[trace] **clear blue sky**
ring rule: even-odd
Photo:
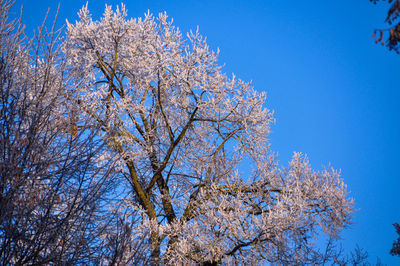
[[[307,153],[314,168],[320,169],[330,163],[340,170],[358,210],[354,215],[353,225],[342,233],[344,247],[349,250],[357,244],[369,252],[371,262],[376,262],[376,256],[389,265],[400,265],[400,258],[389,256],[389,250],[397,236],[391,223],[400,222],[400,165],[398,153],[400,149],[400,86],[399,82],[400,56],[373,42],[371,36],[374,28],[383,27],[388,5],[384,3],[375,6],[367,0],[350,1],[346,0],[326,1],[309,0],[305,1],[239,1],[195,0],[177,1],[131,0],[125,2],[130,17],[142,16],[148,10],[154,14],[165,10],[183,32],[199,27],[201,33],[208,38],[208,43],[215,49],[219,47],[221,51],[220,63],[225,65],[225,72],[232,73],[245,80],[251,81],[259,91],[266,91],[268,96],[267,107],[275,111],[276,125],[272,127],[271,141],[273,150],[279,153],[279,159],[285,166],[294,151]],[[24,5],[24,21],[29,32],[40,23],[49,6],[55,12],[58,0],[45,1],[17,0],[16,6]],[[74,22],[77,18],[76,13],[86,1],[62,0],[59,18],[60,25],[64,23],[66,18]],[[89,0],[89,8],[96,18],[100,17],[106,3],[116,6],[120,1]]]

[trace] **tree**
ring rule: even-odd
[[[69,81],[64,93],[72,106],[79,106],[79,114],[88,122],[87,127],[96,128],[107,148],[100,156],[107,161],[113,160],[117,166],[113,178],[120,186],[124,204],[125,217],[136,217],[141,222],[132,224],[130,241],[145,239],[143,255],[155,263],[175,263],[203,264],[243,262],[276,262],[284,264],[301,264],[309,262],[319,255],[311,240],[321,231],[334,238],[350,221],[352,205],[338,171],[328,168],[321,172],[312,171],[305,155],[296,152],[288,168],[279,167],[269,147],[267,138],[273,118],[272,113],[264,107],[265,95],[257,92],[247,83],[235,77],[228,78],[217,64],[218,52],[212,52],[198,31],[188,33],[186,40],[164,13],[155,18],[149,13],[142,19],[127,19],[127,12],[123,4],[114,11],[108,5],[101,20],[93,21],[86,5],[79,13],[79,21],[73,24],[67,23],[67,36],[63,48],[66,56]]]
[[[394,256],[396,256],[394,255],[400,256],[400,225],[397,223],[395,223],[393,224],[399,237],[393,244],[391,251],[390,249],[390,254]]]
[[[104,145],[97,139],[96,131],[85,126],[85,121],[79,119],[76,108],[69,106],[62,95],[67,81],[64,76],[65,64],[60,44],[60,31],[55,31],[54,26],[47,31],[44,23],[31,40],[26,38],[20,19],[10,19],[10,11],[13,1],[0,0],[0,265],[96,264],[107,259],[118,262],[121,252],[126,246],[123,240],[127,230],[120,230],[115,233],[120,223],[113,215],[114,211],[106,210],[103,205],[113,203],[108,198],[113,184],[108,179],[110,172],[109,167],[100,167],[97,163],[98,154],[104,149]],[[120,246],[114,245],[117,240]]]
[[[389,24],[389,28],[383,29],[375,29],[373,37],[375,38],[376,43],[381,42],[382,45],[386,45],[390,50],[394,50],[396,53],[400,53],[400,22],[398,21],[400,14],[400,0],[386,0],[390,5],[391,3],[385,22]],[[369,0],[375,4],[380,0]],[[386,34],[388,36],[385,42],[384,38]]]
[[[372,265],[367,261],[368,257],[368,253],[357,245],[353,250],[346,254],[343,249],[340,245],[338,246],[336,239],[329,239],[326,246],[324,253],[320,260],[314,260],[312,265],[327,265],[327,264],[344,266],[347,265],[354,265],[352,266],[361,265]],[[379,258],[378,257],[376,265],[381,265]]]

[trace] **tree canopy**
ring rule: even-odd
[[[387,46],[389,50],[393,50],[397,53],[400,53],[400,21],[398,21],[400,14],[400,0],[386,0],[390,5],[385,21],[385,22],[389,24],[389,28],[383,29],[377,29],[374,31],[374,35],[376,43],[380,43]],[[375,4],[380,0],[369,0]],[[385,36],[388,38],[385,40]]]
[[[394,256],[400,256],[400,225],[397,223],[395,223],[393,224],[395,228],[398,235],[399,235],[398,239],[394,242],[391,251],[390,249],[390,254]]]
[[[59,177],[52,175],[45,182],[41,173],[36,178],[47,184],[59,180],[52,195],[56,200],[66,184],[76,189],[60,197],[60,203],[89,211],[75,218],[74,232],[86,243],[86,263],[123,264],[159,263],[170,264],[199,264],[257,262],[288,264],[321,263],[328,257],[316,247],[314,239],[322,232],[333,239],[350,222],[352,206],[339,172],[330,167],[322,171],[313,171],[305,154],[295,153],[288,167],[279,166],[274,154],[270,149],[268,135],[274,119],[272,112],[265,107],[266,95],[257,91],[250,84],[235,77],[228,77],[217,63],[218,52],[212,51],[198,31],[188,33],[185,38],[164,12],[158,15],[146,14],[144,18],[129,19],[124,4],[114,10],[107,6],[101,20],[93,20],[86,4],[79,13],[79,20],[74,23],[67,22],[65,38],[53,37],[50,46],[42,42],[51,36],[39,35],[39,48],[33,61],[13,64],[15,58],[31,58],[16,54],[22,49],[23,41],[8,46],[14,54],[4,50],[2,60],[13,73],[18,72],[21,77],[7,76],[1,84],[3,94],[7,89],[18,90],[15,81],[26,80],[37,82],[24,87],[27,94],[35,93],[34,88],[46,88],[46,98],[35,100],[36,110],[25,112],[34,116],[48,105],[52,106],[49,112],[37,125],[54,125],[54,134],[61,137],[50,139],[57,149],[32,149],[37,154],[49,154],[60,166],[46,165],[46,169],[67,169],[73,171]],[[4,99],[1,112],[9,117],[11,98]],[[58,201],[53,204],[48,212],[57,215],[68,213],[68,209],[56,209]],[[1,139],[14,139],[22,133],[15,132],[8,136],[5,129]],[[5,250],[7,241],[18,243],[16,239],[5,240],[2,236],[0,243],[0,250]],[[45,79],[29,77],[42,67]],[[59,160],[51,154],[59,150],[68,153]],[[6,184],[2,175],[1,196],[8,192]],[[42,138],[48,134],[34,131],[31,138]],[[7,174],[5,181],[10,182],[14,180],[13,174]],[[58,248],[65,238],[61,236],[54,246]],[[2,1],[3,11],[7,12],[7,1]],[[36,173],[28,169],[26,175],[30,178]],[[71,253],[69,261],[79,262]],[[29,127],[18,127],[27,134]],[[11,124],[19,122],[18,118],[11,118]],[[38,162],[52,162],[45,157]],[[17,102],[17,107],[26,108],[24,104]],[[70,200],[84,205],[69,204]],[[25,66],[26,72],[16,71]],[[79,177],[82,166],[86,171]],[[11,40],[5,33],[3,40]],[[54,53],[46,53],[49,46]],[[14,217],[13,213],[7,213],[6,217]],[[9,259],[0,254],[3,261]]]

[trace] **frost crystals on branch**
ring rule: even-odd
[[[120,178],[121,189],[128,189],[132,192],[125,195],[126,208],[142,220],[131,229],[133,237],[148,239],[147,256],[155,263],[224,263],[254,260],[287,263],[305,262],[315,255],[311,238],[320,230],[334,237],[349,221],[352,203],[346,196],[346,188],[336,171],[330,169],[320,173],[311,170],[306,156],[295,153],[288,169],[278,167],[270,150],[267,137],[273,118],[271,112],[264,108],[265,95],[257,92],[247,83],[234,77],[228,78],[217,64],[218,53],[211,51],[204,38],[198,32],[190,32],[185,39],[163,12],[156,19],[149,13],[144,18],[128,19],[126,8],[122,5],[114,11],[108,5],[100,21],[93,21],[86,5],[79,13],[79,21],[73,24],[68,23],[67,38],[64,47],[67,56],[68,72],[72,79],[68,92],[69,98],[91,122],[91,126],[101,130],[101,136],[108,148],[101,158],[115,159],[119,167],[115,171],[115,179]],[[242,162],[251,165],[245,169],[240,166]]]

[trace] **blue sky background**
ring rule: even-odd
[[[268,96],[267,107],[275,111],[276,125],[272,127],[271,148],[278,153],[280,162],[286,166],[294,151],[307,153],[314,168],[321,169],[330,163],[335,167],[342,170],[342,175],[358,210],[354,215],[353,225],[342,232],[344,248],[350,250],[357,244],[369,253],[371,262],[376,262],[376,257],[380,257],[383,263],[390,265],[400,264],[400,258],[390,256],[389,251],[393,242],[397,237],[392,223],[400,221],[400,174],[399,170],[400,134],[400,86],[399,82],[400,56],[375,43],[371,38],[374,28],[385,27],[384,22],[388,6],[385,2],[375,6],[367,0],[305,1],[247,1],[189,0],[183,1],[125,0],[129,16],[134,17],[142,16],[148,9],[153,15],[165,10],[184,33],[198,26],[212,48],[221,50],[219,63],[226,65],[224,69],[229,75],[233,72],[241,79],[252,81],[257,90],[266,91]],[[55,12],[59,1],[17,0],[16,6],[24,5],[24,22],[29,33],[40,24],[48,8]],[[66,17],[71,22],[76,20],[78,11],[87,1],[61,0],[59,25],[64,24]],[[89,7],[95,18],[99,18],[106,3],[116,6],[120,1],[89,0]]]

